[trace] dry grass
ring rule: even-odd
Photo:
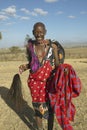
[[[71,48],[65,48],[66,58],[87,58],[87,47],[73,47]]]
[[[15,111],[14,108],[9,102],[6,96],[7,93],[10,87],[14,74],[18,73],[18,67],[19,65],[27,62],[25,53],[22,53],[24,57],[21,58],[21,54],[17,54],[19,55],[14,59],[12,56],[12,60],[14,61],[9,60],[9,54],[8,56],[5,60],[3,56],[2,60],[0,62],[0,130],[33,130],[33,127],[32,129],[31,124],[33,124],[34,120],[33,116],[34,114],[32,107],[30,94],[29,89],[27,86],[27,80],[29,73],[28,71],[24,72],[21,76],[22,83],[23,87],[23,91],[24,99],[27,103],[25,103],[25,105],[23,109],[23,112],[20,114]],[[77,112],[76,114],[74,123],[72,123],[74,130],[87,130],[87,48],[68,48],[70,49],[65,49],[66,51],[66,58],[65,62],[71,64],[76,71],[82,82],[83,88],[82,86],[82,91],[79,97],[73,100],[74,103],[76,107]],[[60,126],[57,124],[56,119],[54,125],[54,130],[61,130]],[[1,55],[0,57],[1,59]],[[73,59],[72,57],[73,55]],[[4,53],[5,55],[5,52]]]

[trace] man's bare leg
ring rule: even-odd
[[[42,120],[43,119],[37,116],[36,117],[36,121],[38,129],[39,130],[43,130]]]
[[[54,117],[54,116],[53,112],[52,115],[51,113],[48,119],[48,130],[53,130]]]

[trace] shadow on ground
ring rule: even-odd
[[[29,106],[25,100],[23,100],[23,107],[21,111],[21,112],[16,111],[12,102],[11,103],[7,97],[7,94],[9,90],[9,89],[3,86],[0,86],[0,95],[1,97],[9,107],[13,110],[15,111],[13,112],[17,112],[16,113],[24,123],[28,126],[30,130],[35,130],[36,128],[35,120],[34,117],[34,113],[33,109]]]

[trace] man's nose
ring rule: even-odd
[[[42,33],[38,33],[37,36],[40,36],[41,34]]]

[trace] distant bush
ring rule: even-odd
[[[12,46],[14,47],[11,47],[7,49],[0,49],[0,61],[25,61],[26,59],[26,52],[25,48],[21,48],[17,46]]]
[[[17,46],[13,46],[9,48],[10,52],[13,53],[17,53],[21,52],[21,49]]]

